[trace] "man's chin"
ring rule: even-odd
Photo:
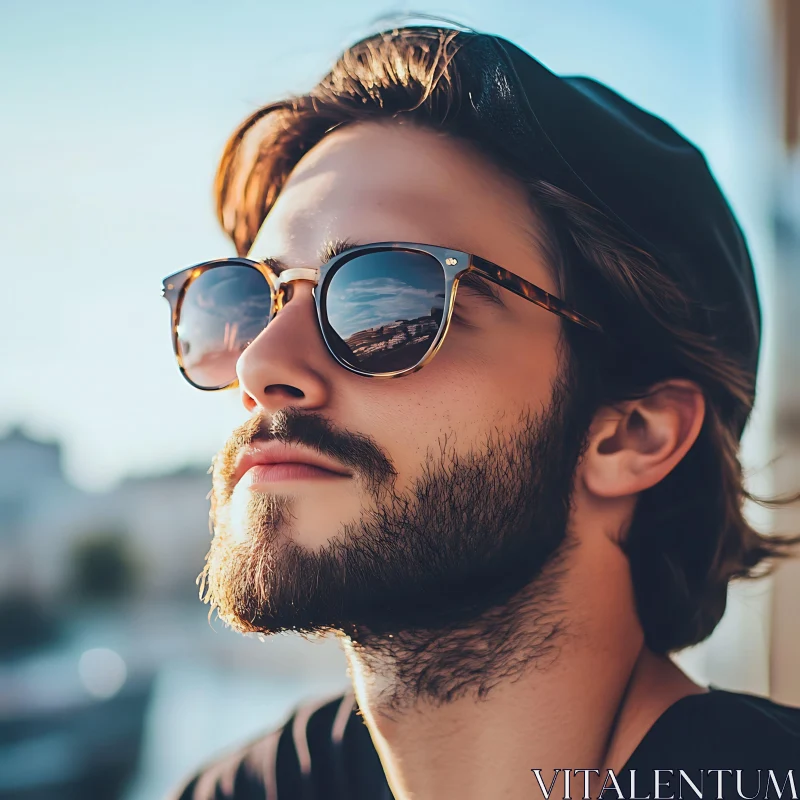
[[[201,597],[224,622],[240,632],[271,634],[290,630],[311,633],[330,632],[332,620],[322,613],[330,603],[336,608],[336,600],[327,593],[320,599],[313,576],[334,571],[339,579],[336,556],[339,546],[336,531],[326,535],[317,530],[311,531],[294,515],[298,498],[250,491],[238,503],[233,497],[227,504],[212,506],[213,539],[200,577]]]

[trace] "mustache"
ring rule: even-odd
[[[212,466],[215,478],[229,493],[238,454],[242,448],[257,442],[279,441],[284,444],[304,446],[349,468],[363,480],[373,492],[390,482],[397,474],[392,462],[388,455],[373,438],[363,434],[351,432],[338,427],[320,413],[288,408],[269,416],[261,415],[253,417],[236,430],[222,449],[213,459]]]

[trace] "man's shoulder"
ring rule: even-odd
[[[356,712],[353,694],[349,693],[299,706],[281,727],[205,765],[173,796],[173,800],[290,800],[301,797],[316,800],[336,800],[340,798],[379,797],[384,777],[367,729]]]
[[[710,692],[684,697],[668,709],[656,723],[641,743],[632,760],[638,766],[650,761],[665,765],[665,760],[673,760],[676,767],[710,768],[724,762],[734,768],[800,768],[800,708],[781,704],[762,696],[713,688]]]

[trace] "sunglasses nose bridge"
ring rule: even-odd
[[[274,296],[274,310],[276,313],[281,310],[293,293],[291,290],[291,284],[295,282],[310,282],[312,285],[312,290],[319,282],[320,270],[317,268],[294,268],[282,270],[279,274],[274,276],[272,281]]]
[[[319,282],[320,272],[319,268],[292,268],[282,270],[274,279],[274,286],[276,290],[289,283],[295,281],[309,281],[316,285]]]

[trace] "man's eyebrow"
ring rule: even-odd
[[[286,264],[279,259],[273,258],[268,256],[258,258],[259,262],[264,264],[276,275],[280,274],[284,270],[288,268]]]
[[[320,264],[324,264],[336,257],[346,250],[356,247],[361,246],[361,243],[349,238],[337,238],[327,240],[322,244],[318,251],[318,256]]]
[[[323,242],[317,252],[318,264],[312,266],[315,268],[321,266],[348,249],[359,246],[361,244],[351,239],[340,239],[330,239]],[[266,256],[258,258],[258,260],[268,266],[277,276],[284,270],[289,268],[285,262],[278,258]],[[302,265],[308,267],[313,265]]]

